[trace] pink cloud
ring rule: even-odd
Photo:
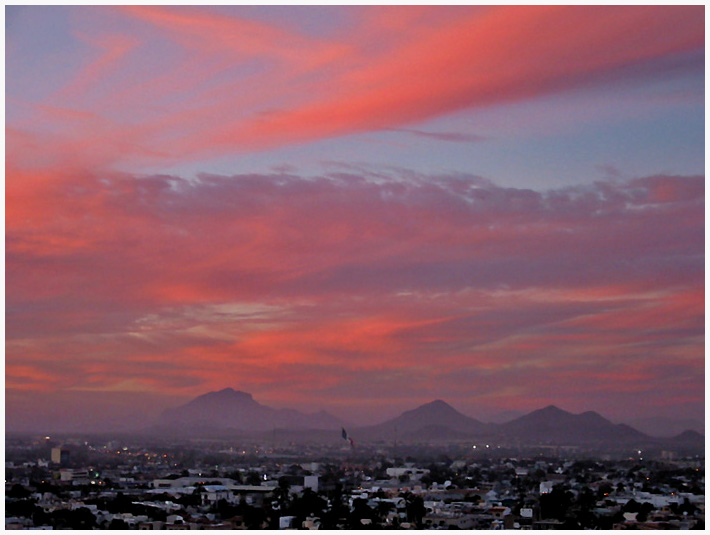
[[[122,35],[102,35],[97,41],[88,36],[78,35],[79,39],[88,43],[95,48],[100,49],[101,53],[97,59],[86,66],[74,79],[70,84],[61,90],[59,98],[74,98],[85,93],[90,88],[98,83],[107,76],[109,72],[120,68],[120,63],[128,54],[140,44],[136,39]]]
[[[476,139],[412,129],[411,124],[466,108],[486,107],[657,73],[704,46],[702,7],[626,7],[352,8],[346,28],[314,37],[284,26],[219,15],[209,9],[132,6],[113,11],[109,28],[100,10],[92,11],[97,23],[80,35],[96,52],[65,88],[8,123],[6,171],[7,387],[23,390],[139,388],[190,395],[231,383],[269,399],[307,403],[336,396],[341,405],[360,399],[363,388],[379,399],[413,399],[412,390],[433,398],[451,395],[469,404],[543,399],[540,388],[580,408],[587,396],[602,404],[642,395],[652,405],[658,396],[681,403],[702,398],[704,286],[704,177],[661,175],[543,191],[501,187],[479,177],[462,174],[424,175],[405,170],[343,168],[312,178],[298,177],[293,169],[268,174],[204,175],[193,181],[166,175],[148,176],[116,172],[151,162],[173,162],[213,154],[230,154],[374,130],[393,129],[453,141]],[[156,63],[148,52],[166,49],[171,53]],[[297,392],[283,393],[287,381]]]
[[[336,38],[314,38],[290,29],[201,9],[136,6],[120,8],[121,15],[107,31],[99,24],[84,38],[97,45],[100,56],[78,72],[67,90],[40,105],[100,115],[100,121],[81,122],[37,109],[37,120],[26,119],[15,128],[40,132],[50,126],[56,138],[44,148],[58,154],[71,152],[75,161],[135,164],[255,150],[386,128],[400,128],[462,109],[497,105],[605,82],[610,79],[638,77],[639,69],[652,72],[680,53],[702,49],[704,41],[703,17],[699,6],[511,7],[445,9],[407,8],[350,10],[353,27]],[[169,47],[174,55],[154,65],[148,53],[157,45]]]
[[[297,385],[295,397],[308,406],[337,392],[339,405],[358,401],[357,385],[347,378],[352,374],[405,399],[412,387],[428,395],[493,404],[514,384],[519,399],[534,400],[539,387],[583,409],[581,392],[603,403],[603,396],[636,394],[651,384],[669,400],[692,397],[703,362],[703,234],[704,190],[702,177],[660,176],[540,192],[501,187],[471,175],[426,176],[405,172],[377,172],[377,180],[352,172],[304,179],[292,174],[205,176],[195,183],[170,176],[143,177],[57,170],[54,174],[27,172],[9,177],[6,246],[7,308],[6,383],[16,389],[114,388],[122,384],[188,396],[228,384],[242,385],[265,399],[283,399],[282,381]],[[677,381],[660,385],[661,370],[671,361],[677,366]]]

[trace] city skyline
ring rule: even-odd
[[[330,413],[353,421],[375,423],[433,399],[444,399],[467,415],[490,419],[504,412],[521,414],[552,404],[573,412],[594,410],[617,422],[651,417],[704,420],[704,6],[350,7],[185,6],[11,7],[6,8],[6,431],[29,419],[71,425],[145,417],[209,391],[230,387],[248,392],[268,406]]]

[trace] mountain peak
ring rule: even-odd
[[[252,394],[245,392],[236,390],[230,387],[228,387],[221,390],[213,392],[209,392],[207,395],[219,396],[220,397],[238,398],[246,400],[253,400]]]
[[[549,405],[543,408],[536,412],[554,414],[564,413],[567,412],[552,404]]]
[[[419,429],[428,426],[433,426],[448,427],[458,431],[476,429],[483,425],[482,423],[477,421],[462,414],[443,400],[437,399],[411,410],[403,412],[400,416],[381,425],[388,427],[396,427],[402,433],[414,432]]]
[[[463,416],[453,407],[444,401],[439,399],[438,399],[422,405],[412,410],[407,411],[403,414],[417,415],[419,417],[431,417],[435,418],[442,417],[446,415]],[[436,421],[431,422],[436,424]]]
[[[539,409],[501,426],[506,434],[521,437],[530,442],[551,443],[555,442],[580,443],[608,443],[643,439],[644,435],[631,427],[614,424],[595,412],[589,411],[579,414],[570,413],[553,405]]]
[[[342,422],[325,412],[314,415],[302,413],[294,409],[275,409],[261,404],[249,393],[228,387],[221,390],[209,392],[199,396],[182,406],[164,411],[161,418],[163,423],[188,428],[200,425],[218,429],[228,429],[252,432],[278,428],[299,429],[337,429]]]
[[[420,408],[422,407],[443,408],[449,409],[453,409],[453,407],[444,401],[440,399],[437,399],[421,406]]]
[[[200,404],[209,404],[217,407],[216,403],[220,406],[231,405],[246,405],[250,406],[255,405],[259,405],[250,393],[236,390],[230,387],[228,387],[218,391],[212,391],[201,395],[193,399],[190,403],[191,405]]]
[[[694,430],[687,430],[673,437],[673,439],[678,440],[691,440],[704,441],[704,436],[700,433]]]

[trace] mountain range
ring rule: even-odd
[[[397,417],[377,425],[357,428],[358,435],[370,440],[399,438],[403,440],[416,440],[437,438],[444,439],[456,439],[489,434],[490,425],[462,414],[442,400],[436,400],[405,412]]]
[[[215,392],[209,392],[194,399],[182,406],[164,411],[156,423],[160,428],[178,431],[201,430],[205,431],[224,430],[247,432],[255,432],[270,431],[274,429],[339,429],[342,424],[340,420],[324,411],[312,414],[306,414],[293,409],[275,409],[261,404],[252,398],[252,394],[228,388]]]
[[[557,443],[564,441],[573,443],[608,442],[612,441],[617,442],[639,441],[649,439],[648,435],[636,430],[625,424],[614,424],[597,413],[592,411],[584,412],[580,414],[573,414],[551,405],[513,420],[507,423],[499,425],[499,434],[505,438],[523,437],[530,442],[546,442]]]
[[[687,431],[676,436],[662,438],[652,437],[625,424],[615,424],[595,412],[590,411],[579,414],[573,414],[552,405],[536,410],[505,423],[485,423],[461,413],[443,400],[434,400],[377,425],[350,428],[350,435],[361,441],[382,441],[399,440],[405,442],[456,440],[496,440],[510,444],[533,445],[570,445],[599,446],[612,444],[617,446],[630,445],[647,445],[704,448],[704,437],[695,431]],[[325,411],[309,414],[292,409],[275,409],[259,403],[250,394],[229,388],[199,396],[181,407],[165,410],[156,423],[155,430],[174,433],[227,433],[251,435],[280,431],[286,432],[292,441],[307,435],[320,437],[333,435],[347,424]]]

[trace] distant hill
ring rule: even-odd
[[[652,438],[624,424],[614,424],[597,413],[590,411],[579,414],[574,414],[563,410],[555,406],[551,405],[520,417],[512,421],[499,426],[499,436],[506,438],[513,439],[529,444],[616,444],[632,442],[645,442]]]
[[[687,430],[671,438],[672,440],[682,442],[704,442],[704,436],[696,431],[692,430]]]
[[[529,413],[504,424],[485,423],[462,414],[442,400],[437,400],[403,413],[397,417],[378,425],[357,429],[356,434],[365,439],[395,439],[406,441],[427,441],[473,439],[489,439],[531,445],[602,445],[649,444],[654,439],[624,424],[615,424],[592,411],[576,414],[570,413],[552,405]]]
[[[687,430],[692,430],[704,435],[704,420],[699,419],[676,417],[666,417],[652,416],[654,417],[636,418],[627,422],[630,425],[636,429],[649,435],[659,437],[673,437]]]
[[[308,414],[292,409],[273,409],[254,400],[251,394],[227,388],[199,396],[186,404],[163,412],[153,429],[162,433],[198,436],[250,435],[275,440],[299,442],[340,442],[340,427],[345,426],[356,443],[399,440],[403,443],[452,441],[489,439],[523,446],[546,445],[562,445],[600,447],[636,447],[659,453],[663,450],[694,453],[704,449],[704,436],[694,431],[686,431],[676,436],[666,438],[652,437],[624,424],[615,424],[595,412],[571,413],[552,405],[529,413],[502,424],[486,423],[462,414],[446,402],[437,400],[427,403],[380,424],[363,427],[353,428],[326,412]]]
[[[697,448],[704,447],[705,439],[703,435],[693,430],[688,430],[673,437],[663,439],[663,444],[684,448]]]
[[[252,394],[228,388],[219,391],[206,393],[179,407],[164,411],[155,424],[160,428],[176,431],[186,430],[230,430],[250,433],[268,431],[275,429],[337,429],[343,424],[340,420],[324,411],[312,414],[306,414],[293,409],[275,409],[261,404],[252,398]]]
[[[442,400],[436,400],[406,412],[397,417],[378,425],[357,429],[358,435],[370,438],[382,438],[391,439],[395,436],[404,439],[415,439],[429,440],[433,438],[459,438],[486,433],[490,429],[489,425],[473,418],[467,417]]]

